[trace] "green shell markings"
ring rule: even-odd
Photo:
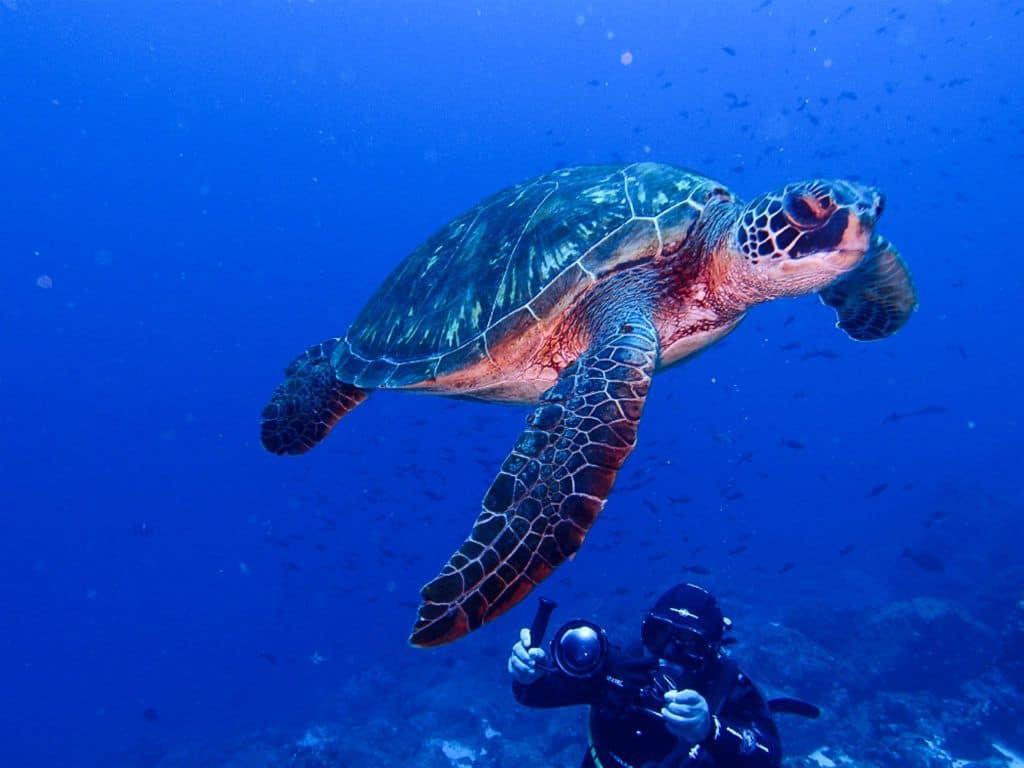
[[[839,327],[860,341],[888,337],[908,320],[917,303],[908,270],[894,248],[874,231],[884,200],[876,190],[846,181],[817,179],[788,185],[744,204],[716,181],[667,164],[642,164],[561,169],[498,192],[440,229],[400,263],[367,303],[346,333],[313,346],[293,361],[263,412],[262,442],[270,452],[300,454],[322,441],[340,418],[379,388],[420,390],[450,396],[534,405],[524,430],[499,469],[467,538],[425,588],[410,642],[423,647],[453,641],[510,609],[577,550],[606,502],[619,469],[636,444],[638,427],[653,374],[728,335],[754,305],[778,298],[817,292],[837,314]]]
[[[608,272],[636,261],[654,258],[662,248],[660,226],[670,227],[679,240],[696,218],[715,185],[709,180],[671,167],[650,165],[626,169],[606,166],[560,170],[499,192],[448,224],[419,247],[389,276],[360,313],[334,357],[339,377],[361,387],[399,387],[436,378],[486,357],[489,347],[499,344],[506,335],[545,319]]]

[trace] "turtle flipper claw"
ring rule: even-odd
[[[908,268],[897,251],[885,238],[876,235],[866,256],[860,265],[835,283],[821,291],[819,295],[823,303],[835,309],[838,316],[838,326],[854,339],[864,341],[881,339],[893,334],[905,324],[916,308],[916,295]]]
[[[562,371],[556,384],[546,392],[483,501],[483,509],[467,539],[435,578],[421,591],[422,601],[410,642],[419,646],[439,645],[457,639],[512,608],[559,565],[576,552],[604,504],[620,467],[636,444],[638,424],[657,359],[657,333],[648,320],[617,325],[613,333],[597,341],[575,363]]]
[[[339,419],[368,397],[369,392],[337,379],[331,364],[331,354],[340,339],[334,338],[309,348],[289,365],[285,372],[287,378],[277,388],[262,413],[261,440],[266,450],[280,455],[304,453],[323,440]]]

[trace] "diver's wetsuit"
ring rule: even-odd
[[[713,717],[711,732],[706,740],[697,746],[683,743],[668,731],[662,719],[639,708],[637,692],[659,671],[651,659],[627,655],[613,647],[603,672],[590,679],[572,678],[556,668],[529,686],[513,682],[513,693],[519,702],[528,706],[546,708],[585,704],[591,705],[589,721],[589,747],[582,763],[583,768],[776,768],[781,764],[781,750],[777,729],[763,696],[733,662],[720,655],[698,679],[676,680],[678,689],[693,688],[706,698]]]

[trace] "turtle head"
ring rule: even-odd
[[[859,265],[869,247],[874,226],[884,207],[884,197],[876,189],[841,180],[811,180],[793,184],[754,199],[742,212],[734,229],[732,251],[743,263],[744,281],[755,286],[761,300],[783,296],[796,296],[820,290]]]

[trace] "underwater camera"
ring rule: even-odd
[[[610,646],[605,630],[596,623],[581,619],[572,619],[557,630],[550,643],[549,660],[538,665],[547,671],[558,670],[571,678],[595,680],[601,677],[609,685],[618,690],[632,708],[661,719],[665,692],[693,687],[694,682],[685,671],[679,672],[683,677],[674,677],[662,666],[657,658],[641,656],[631,659],[617,659],[613,671],[607,669]],[[779,697],[767,700],[767,705],[772,714],[783,713],[815,719],[821,715],[820,708],[808,702],[793,697]],[[541,647],[551,614],[558,604],[541,596],[530,630],[530,647]],[[725,639],[722,644],[731,644],[731,639]]]
[[[603,676],[609,684],[621,690],[635,708],[658,718],[662,718],[660,711],[664,704],[664,696],[667,691],[680,689],[677,682],[662,670],[658,670],[658,660],[651,658],[640,658],[626,665],[614,675],[605,673],[610,647],[606,631],[596,623],[582,619],[572,619],[560,627],[551,638],[547,671],[558,670],[570,677],[578,679],[596,679]],[[554,601],[541,597],[530,630],[530,647],[541,647],[552,612],[557,605]]]
[[[595,623],[581,619],[573,619],[562,626],[555,634],[550,643],[549,658],[553,660],[554,666],[569,677],[581,679],[595,678],[601,673],[607,660],[609,645],[605,630]],[[554,601],[541,597],[533,620],[530,627],[530,646],[536,648],[542,645],[552,612],[558,606]],[[549,672],[552,668],[549,662],[548,666]]]

